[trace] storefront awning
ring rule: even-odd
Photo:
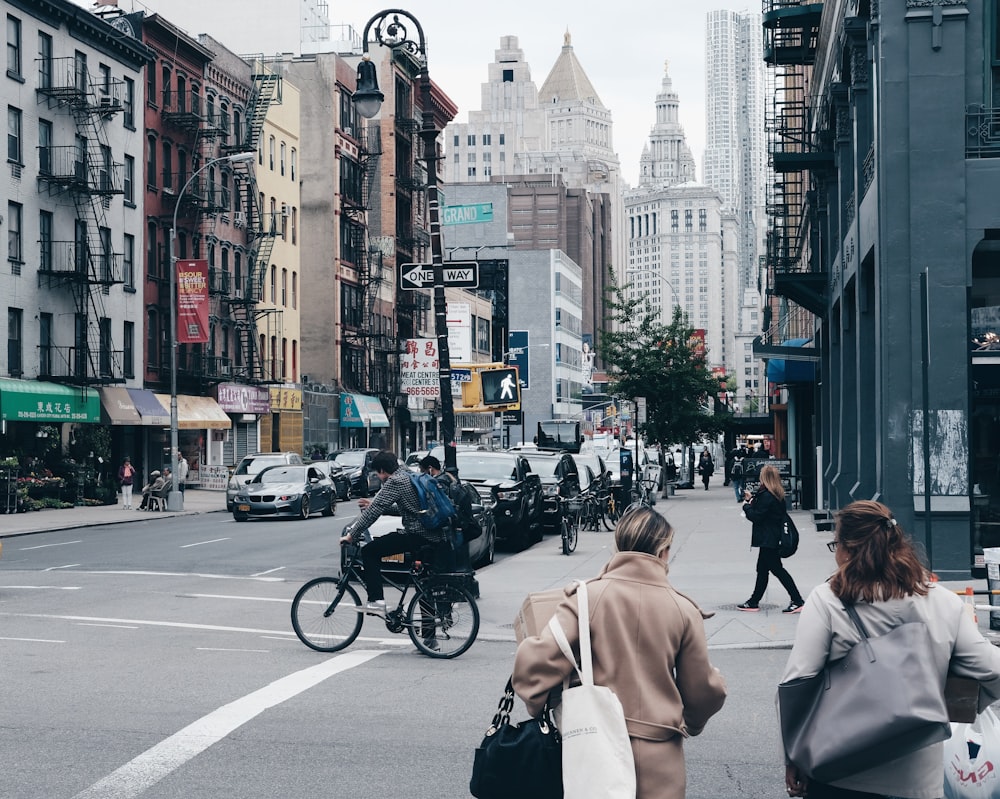
[[[212,397],[178,395],[178,429],[229,429],[232,425],[231,419]],[[170,395],[156,394],[157,400],[166,408],[170,408]]]
[[[101,408],[101,420],[103,424],[135,426],[141,425],[141,418],[126,388],[118,387],[105,387],[99,389]]]
[[[379,398],[357,394],[341,393],[340,426],[350,428],[386,428],[390,425]]]
[[[144,389],[131,389],[126,389],[141,419],[140,424],[144,426],[168,427],[170,423],[169,408],[163,406],[152,391]]]
[[[801,338],[787,340],[783,345],[773,348],[774,352],[783,350],[788,353],[786,357],[773,357],[768,360],[767,369],[767,378],[769,382],[785,385],[793,383],[810,383],[815,382],[816,374],[815,364],[819,354],[809,339]]]
[[[90,389],[81,389],[49,382],[0,378],[0,419],[11,421],[100,423],[100,401],[97,391]]]

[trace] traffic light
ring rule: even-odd
[[[503,406],[520,405],[520,388],[516,368],[502,368],[480,371],[482,388],[483,404],[487,406]]]

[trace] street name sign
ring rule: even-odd
[[[462,205],[442,206],[441,225],[451,225],[489,222],[493,221],[493,202]]]
[[[408,290],[414,290],[434,287],[434,266],[430,264],[422,264],[407,263],[398,265],[398,282],[401,289]],[[447,262],[443,267],[443,283],[446,287],[465,288],[476,288],[479,284],[478,262],[456,262]]]

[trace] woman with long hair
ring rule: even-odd
[[[667,581],[667,564],[674,531],[665,518],[650,508],[630,509],[615,526],[616,552],[597,578],[588,582],[594,682],[612,688],[622,705],[633,751],[637,782],[637,799],[684,799],[686,782],[682,741],[699,733],[724,703],[727,688],[721,674],[709,662],[702,612],[692,601],[675,590]],[[551,690],[561,687],[574,670],[546,624],[540,635],[526,638],[517,649],[512,683],[533,717],[540,714]],[[580,625],[575,584],[569,588],[555,612],[571,646],[578,651]]]
[[[934,583],[911,542],[886,506],[878,502],[864,500],[851,503],[837,513],[835,535],[829,546],[836,555],[837,571],[809,594],[781,682],[813,676],[821,672],[828,662],[842,659],[861,638],[844,605],[853,605],[871,637],[882,636],[900,624],[920,621],[927,625],[935,647],[934,660],[942,687],[949,672],[980,681],[981,707],[1000,698],[1000,652],[984,639],[957,594]],[[911,799],[937,799],[944,795],[942,746],[941,742],[826,785],[810,780],[792,763],[786,764],[786,789],[789,796],[807,796],[811,799],[886,799],[890,796]]]
[[[743,509],[746,518],[752,522],[751,547],[759,547],[756,568],[756,583],[750,598],[736,607],[741,611],[757,612],[769,581],[769,575],[773,574],[781,583],[789,594],[790,602],[783,613],[797,613],[801,611],[804,601],[792,577],[785,568],[779,554],[779,542],[786,515],[785,494],[777,468],[766,464],[759,472],[760,487],[752,496],[748,491],[744,492],[745,503]]]

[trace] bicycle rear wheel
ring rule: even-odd
[[[440,578],[424,584],[411,601],[407,611],[406,622],[407,630],[416,648],[422,653],[434,658],[453,658],[459,656],[471,647],[477,637],[480,621],[478,606],[470,593],[460,586]]]
[[[609,500],[604,513],[604,521],[605,527],[609,530],[613,530],[621,516],[621,506],[619,502],[613,498]]]
[[[575,551],[578,539],[579,521],[578,515],[572,522],[564,517],[562,523],[562,548],[563,554],[568,555]]]
[[[361,603],[358,595],[353,587],[337,578],[321,577],[310,581],[301,587],[293,600],[291,611],[292,626],[299,639],[307,646],[317,651],[334,652],[349,646],[359,635],[363,622],[363,614],[357,610]]]

